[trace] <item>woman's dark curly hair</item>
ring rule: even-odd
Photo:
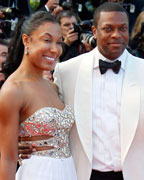
[[[16,26],[14,31],[12,37],[9,47],[7,60],[3,63],[2,67],[2,71],[5,75],[6,80],[7,79],[9,75],[13,73],[19,66],[21,63],[23,57],[24,51],[24,46],[22,40],[22,34],[25,34],[30,35],[36,30],[43,24],[47,22],[58,23],[55,18],[55,17],[50,14],[50,13],[43,11],[38,11],[28,16],[30,17],[25,17],[19,20],[19,21]]]

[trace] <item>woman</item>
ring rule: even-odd
[[[62,51],[61,42],[62,44],[62,39],[60,27],[55,18],[46,12],[39,11],[33,14],[22,23],[19,23],[15,31],[15,35],[11,45],[8,59],[4,65],[3,70],[8,78],[2,87],[0,94],[0,149],[1,153],[0,170],[0,179],[5,180],[14,180],[16,168],[18,150],[17,146],[18,142],[31,144],[35,144],[35,151],[30,159],[23,160],[22,165],[18,170],[16,176],[16,180],[77,180],[73,161],[70,150],[69,143],[69,133],[74,121],[74,116],[72,110],[69,105],[64,105],[58,96],[57,89],[53,84],[53,83],[43,78],[43,72],[53,70],[58,59]]]
[[[132,32],[129,45],[130,45],[131,51],[132,53],[138,57],[144,58],[144,11],[142,12],[141,12],[137,18],[134,26]]]

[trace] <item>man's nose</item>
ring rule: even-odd
[[[115,29],[112,34],[112,37],[116,38],[120,38],[121,36],[119,29]]]
[[[74,27],[74,25],[72,24],[70,24],[70,29],[73,29]]]

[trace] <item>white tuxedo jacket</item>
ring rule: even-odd
[[[97,62],[98,60],[96,56],[95,49],[88,53],[83,54],[65,62],[57,64],[54,76],[55,82],[59,88],[59,91],[63,98],[65,104],[69,104],[73,107],[75,114],[76,121],[71,133],[71,143],[72,153],[74,160],[78,177],[78,180],[89,180],[90,178],[92,167],[93,150],[92,147],[92,82],[92,78],[94,58]],[[121,111],[120,126],[121,148],[121,161],[124,178],[124,180],[144,180],[144,60],[133,56],[126,50],[127,55],[127,59],[123,83],[122,88]]]

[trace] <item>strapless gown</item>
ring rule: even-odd
[[[27,143],[34,144],[38,146],[52,146],[55,148],[48,150],[33,152],[31,158],[23,160],[21,165],[18,170],[16,174],[16,180],[77,180],[77,178],[73,160],[71,155],[69,138],[70,134],[70,131],[73,125],[74,121],[74,115],[72,110],[70,106],[66,105],[63,111],[58,109],[49,107],[44,107],[40,109],[33,114],[22,123],[20,124],[19,129],[19,137],[28,137],[48,135],[52,137],[46,140],[30,141],[26,141]],[[23,143],[23,141],[20,142]]]

